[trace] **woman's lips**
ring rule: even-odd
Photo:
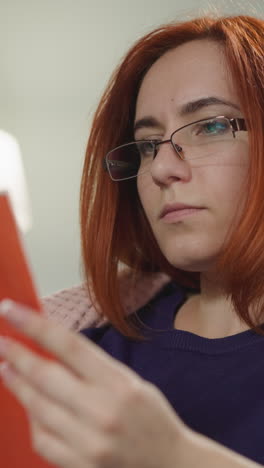
[[[168,213],[161,218],[165,223],[172,223],[177,221],[185,217],[198,214],[201,211],[205,209],[203,208],[186,208],[184,209],[176,210],[168,212]]]

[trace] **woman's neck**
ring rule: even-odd
[[[175,328],[191,332],[206,338],[221,338],[233,335],[249,329],[248,325],[242,322],[235,312],[230,302],[223,296],[217,295],[215,298],[213,295],[204,293],[202,289],[200,294],[187,293],[187,299],[177,312],[174,323]]]

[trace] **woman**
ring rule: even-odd
[[[4,381],[26,408],[31,418],[33,446],[44,458],[61,467],[179,467],[225,466],[231,468],[262,466],[264,462],[262,421],[264,381],[260,354],[263,350],[262,273],[264,265],[263,248],[263,160],[264,138],[263,43],[264,21],[243,16],[215,19],[206,17],[183,23],[173,23],[163,26],[140,39],[128,53],[113,76],[96,112],[86,153],[81,190],[81,218],[84,267],[91,298],[99,316],[108,322],[99,327],[90,322],[78,335],[17,305],[2,304],[2,312],[25,333],[62,360],[62,365],[48,363],[18,343],[11,342],[1,346],[1,353],[9,365],[2,373]],[[132,271],[131,287],[122,293],[128,296],[142,274],[164,273],[171,280],[142,307],[127,317],[120,291],[118,269],[121,262]]]

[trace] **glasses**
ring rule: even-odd
[[[228,118],[224,116],[218,116],[196,121],[179,128],[172,133],[170,139],[166,140],[157,140],[153,139],[139,140],[119,146],[108,152],[103,160],[103,166],[108,172],[113,181],[120,181],[136,177],[150,171],[152,162],[157,155],[159,146],[166,143],[170,143],[181,160],[189,160],[207,157],[211,155],[223,152],[230,149],[230,147],[237,139],[236,133],[242,131],[247,131],[245,120],[242,118]]]

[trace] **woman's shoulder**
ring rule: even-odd
[[[76,331],[90,327],[99,327],[108,323],[107,318],[98,314],[93,304],[86,284],[83,283],[69,288],[63,289],[41,299],[44,313],[46,316],[62,324],[68,328]],[[164,285],[170,287],[171,279],[166,275],[162,273],[148,274],[142,274],[138,276],[136,280],[129,271],[124,271],[120,273],[120,289],[123,304],[127,315],[131,314],[155,298],[164,290]]]

